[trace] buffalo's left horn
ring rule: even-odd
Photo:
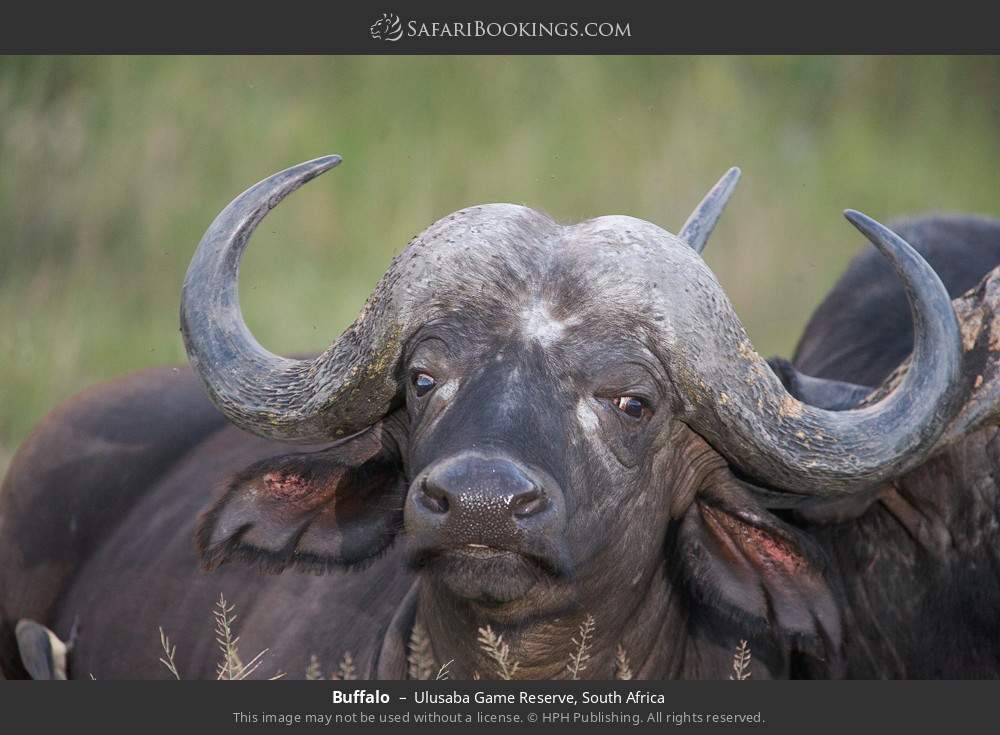
[[[686,259],[685,277],[701,284],[700,297],[692,300],[682,333],[673,338],[677,351],[674,371],[686,402],[684,419],[744,473],[770,487],[811,495],[847,494],[894,477],[924,461],[951,420],[960,409],[966,391],[959,377],[963,351],[958,323],[948,293],[935,272],[921,256],[897,234],[863,214],[848,209],[844,214],[889,260],[905,288],[914,323],[914,346],[911,364],[900,384],[880,402],[851,410],[832,411],[803,403],[792,396],[753,348],[739,320],[701,259]]]
[[[218,215],[203,237],[188,270],[182,291],[181,329],[191,365],[202,380],[217,407],[235,424],[258,435],[289,441],[319,442],[354,433],[374,424],[386,415],[397,393],[398,385],[391,373],[399,350],[401,321],[395,312],[388,284],[379,283],[359,317],[326,352],[312,360],[288,359],[272,354],[259,345],[243,321],[238,294],[239,265],[251,234],[267,213],[297,188],[340,163],[340,156],[328,156],[298,165],[265,179],[241,194]]]
[[[738,182],[742,171],[737,167],[731,167],[704,198],[692,213],[683,226],[678,237],[685,242],[696,252],[700,254],[703,250]]]

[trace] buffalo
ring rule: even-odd
[[[734,168],[712,189],[676,235],[631,216],[606,216],[567,226],[524,206],[493,204],[463,209],[432,224],[393,260],[356,320],[324,353],[303,359],[280,358],[259,346],[242,319],[237,290],[239,263],[255,227],[285,196],[341,161],[335,155],[292,167],[249,188],[219,214],[198,246],[183,286],[180,324],[191,367],[149,369],[92,389],[56,409],[18,450],[0,493],[0,669],[7,678],[27,676],[24,648],[78,631],[62,665],[71,678],[167,678],[157,626],[175,641],[178,677],[216,677],[218,644],[208,614],[221,591],[237,612],[242,646],[267,652],[268,667],[300,676],[311,656],[329,668],[346,659],[357,677],[399,679],[445,670],[450,677],[727,678],[737,650],[743,677],[985,677],[1000,672],[1000,515],[997,375],[1000,223],[975,217],[933,216],[885,226],[855,211],[845,216],[875,247],[859,257],[813,317],[792,361],[760,358],[725,294],[700,255],[740,175]]]

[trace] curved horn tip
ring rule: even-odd
[[[902,247],[905,251],[913,248],[900,236],[889,228],[872,218],[856,210],[846,208],[843,213],[845,218],[884,254],[894,253]]]
[[[333,154],[316,158],[299,165],[300,168],[309,168],[313,170],[318,174],[322,173],[340,164],[343,159],[339,154]]]
[[[859,211],[852,209],[845,209],[843,212],[844,217],[854,226],[864,234],[868,235],[870,233],[882,236],[886,234],[896,234],[873,218]]]
[[[337,154],[330,154],[325,156],[319,157],[309,162],[317,165],[321,167],[329,168],[337,165],[343,160],[341,155]]]
[[[258,185],[265,184],[265,182],[286,184],[296,182],[293,189],[315,178],[342,163],[342,156],[333,154],[309,160],[289,167],[261,181]],[[252,190],[257,187],[251,187]]]
[[[730,198],[742,173],[740,168],[733,166],[725,173],[702,200],[683,226],[679,234],[680,239],[687,243],[695,252],[701,254],[726,204]]]
[[[877,224],[875,220],[859,211],[849,208],[843,210],[843,215],[851,224],[860,229],[866,225]]]
[[[288,168],[260,182],[248,191],[252,191],[258,187],[277,187],[277,199],[267,199],[262,203],[265,207],[265,211],[269,211],[289,194],[298,188],[340,164],[343,160],[340,155],[332,154],[307,161]],[[239,201],[242,197],[233,202]]]
[[[724,206],[732,194],[742,175],[742,171],[737,165],[729,168],[723,176],[719,180],[709,195],[721,200],[721,205]]]

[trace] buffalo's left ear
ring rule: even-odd
[[[695,602],[743,624],[749,633],[762,631],[807,642],[839,647],[841,632],[840,614],[832,592],[825,577],[821,551],[807,536],[767,511],[735,477],[726,472],[715,474],[712,483],[702,488],[681,519],[677,540],[677,551]]]
[[[230,481],[224,497],[201,518],[195,539],[204,564],[210,569],[232,559],[254,562],[267,571],[278,572],[291,565],[318,572],[360,564],[386,550],[402,527],[406,485],[395,445],[379,425],[322,451],[284,455],[253,464]]]

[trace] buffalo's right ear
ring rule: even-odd
[[[818,644],[829,652],[840,649],[841,623],[839,608],[827,580],[823,552],[806,534],[782,521],[763,507],[748,489],[726,471],[713,472],[681,519],[678,536],[679,558],[687,574],[688,586],[695,599],[706,610],[739,622],[751,633],[763,632],[795,638],[805,651]]]
[[[387,548],[402,527],[406,485],[396,445],[380,424],[325,450],[285,455],[257,462],[232,479],[223,498],[201,518],[195,539],[203,561],[209,569],[234,558],[257,563],[267,571],[278,572],[292,565],[318,572],[356,565],[374,557]]]

